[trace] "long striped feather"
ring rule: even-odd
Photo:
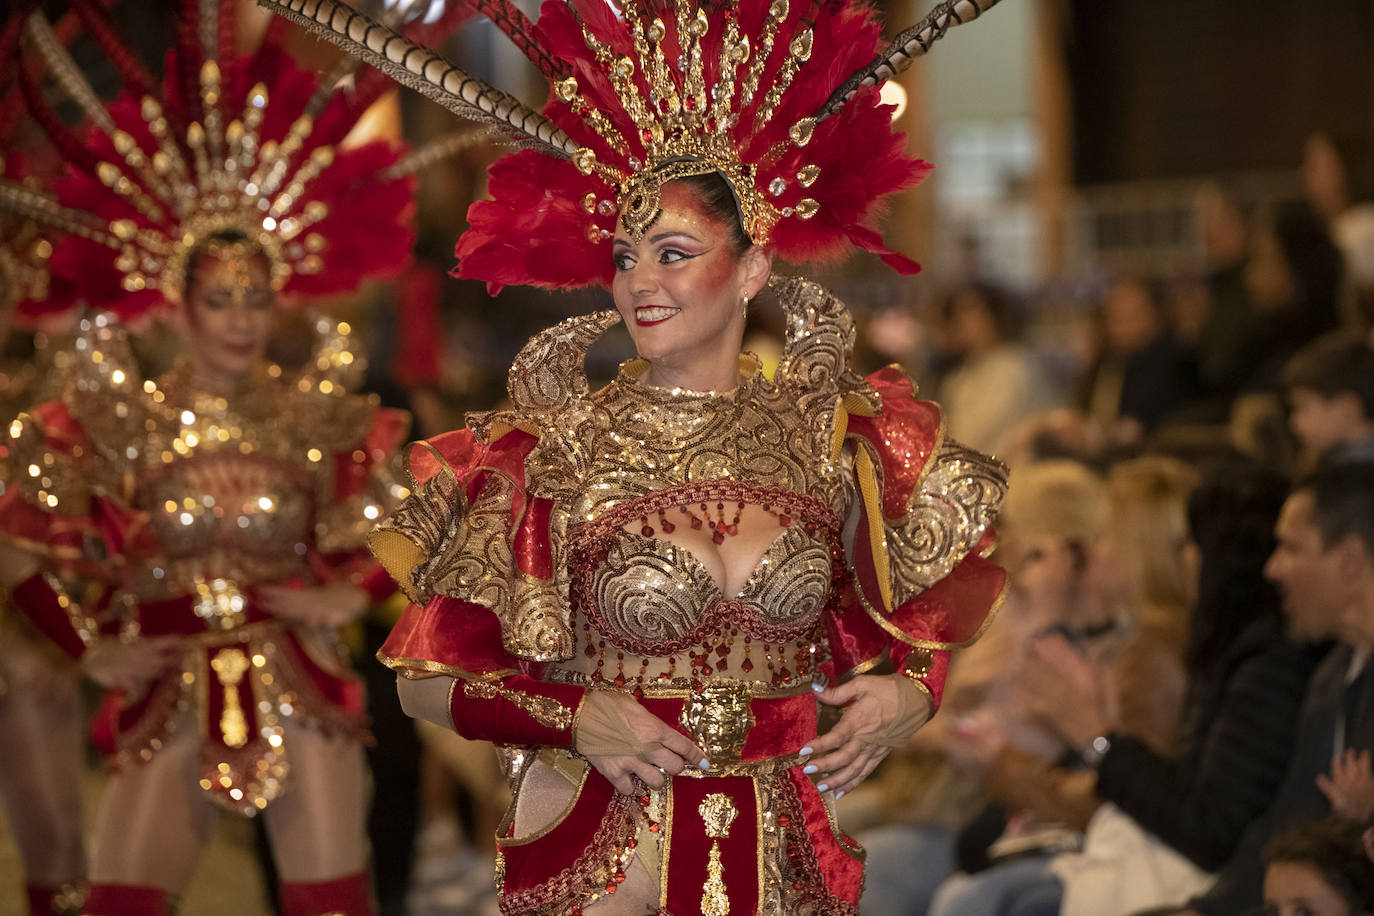
[[[862,87],[878,85],[899,74],[925,53],[953,27],[974,20],[996,5],[999,0],[945,0],[915,25],[899,34],[872,62],[850,76],[827,100],[814,117],[817,123],[838,112]]]
[[[259,5],[269,9],[333,43],[401,83],[417,91],[461,117],[502,129],[552,155],[569,159],[580,147],[551,121],[509,95],[471,77],[439,55],[411,41],[335,0],[259,0]]]

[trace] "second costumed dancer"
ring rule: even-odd
[[[18,609],[109,691],[97,717],[96,737],[114,767],[95,827],[86,913],[95,916],[151,916],[174,910],[213,827],[216,808],[265,817],[287,916],[373,913],[366,832],[368,734],[360,681],[349,667],[338,629],[395,587],[366,551],[364,539],[375,519],[407,492],[389,472],[409,419],[350,392],[364,365],[343,323],[316,318],[313,353],[302,368],[282,367],[267,359],[282,301],[354,291],[366,278],[398,274],[409,258],[413,185],[392,143],[344,144],[366,102],[293,65],[272,31],[256,54],[234,52],[235,3],[191,0],[182,4],[164,80],[156,84],[106,29],[98,37],[126,85],[124,95],[107,105],[97,97],[39,12],[25,20],[27,45],[78,105],[88,125],[78,136],[45,107],[27,62],[19,69],[33,114],[68,167],[46,192],[13,182],[0,182],[0,207],[61,231],[47,266],[102,313],[83,320],[61,396],[5,420],[10,474],[0,500],[0,578]],[[130,332],[152,315],[167,317],[183,332],[184,354],[169,372],[145,379],[131,355]],[[108,584],[109,603],[84,607],[59,592],[58,571]]]
[[[541,115],[330,0],[271,0],[267,4],[458,113],[516,134],[527,147],[491,167],[490,200],[475,204],[458,250],[457,276],[551,288],[609,285],[617,309],[573,318],[533,338],[511,367],[509,410],[470,416],[467,428],[429,440],[410,452],[414,494],[372,534],[372,548],[414,602],[383,648],[409,712],[503,747],[515,777],[515,801],[498,834],[497,872],[503,913],[855,914],[862,888],[863,851],[836,826],[833,803],[919,728],[937,707],[951,650],[977,637],[999,602],[1005,574],[985,557],[1007,477],[1003,466],[944,437],[939,410],[895,367],[862,379],[848,365],[855,333],[846,307],[813,282],[771,275],[774,256],[797,262],[864,247],[900,269],[915,269],[870,227],[878,202],[922,177],[876,86],[950,27],[991,7],[984,0],[947,3],[881,53],[878,26],[860,4],[776,1],[546,2],[537,25],[504,2],[476,2],[546,74],[554,91]],[[756,296],[775,298],[787,316],[786,352],[773,379],[740,349],[747,307]],[[582,367],[587,347],[623,319],[639,353],[606,388],[591,392]],[[820,705],[841,707],[837,724],[818,736]]]

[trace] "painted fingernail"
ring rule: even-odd
[[[835,797],[838,801],[838,799],[843,797],[845,793],[845,790],[841,790],[836,793]]]
[[[807,756],[813,753],[813,748],[809,746],[802,748],[798,753],[799,756]]]
[[[811,687],[814,692],[819,693],[824,691],[826,687],[822,684],[816,683],[812,683]]]
[[[822,793],[827,792],[828,788],[827,784],[823,783],[817,786],[818,791]]]
[[[707,758],[703,758],[698,762],[698,767],[702,770],[710,770],[710,763]]]
[[[813,774],[818,771],[818,767],[813,764],[807,764],[803,769],[803,773],[807,775]]]

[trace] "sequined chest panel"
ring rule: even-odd
[[[582,529],[573,549],[573,602],[595,630],[617,649],[660,658],[683,652],[732,630],[760,644],[779,644],[807,640],[812,634],[844,571],[833,510],[813,498],[775,488],[727,480],[668,488],[619,505]],[[726,595],[700,558],[664,537],[634,531],[637,521],[648,516],[665,520],[672,514],[695,521],[728,503],[732,507],[744,504],[775,515],[780,521],[777,534],[737,594]],[[686,509],[706,506],[699,514]]]
[[[172,461],[140,479],[137,504],[147,513],[149,528],[156,543],[163,572],[171,583],[202,579],[225,578],[252,581],[270,581],[308,572],[306,557],[314,511],[314,479],[301,468],[280,460],[228,450]]]

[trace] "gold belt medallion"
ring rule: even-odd
[[[708,755],[712,763],[733,763],[738,761],[754,719],[750,706],[750,695],[744,684],[730,680],[706,685],[685,699],[680,719],[681,723]]]

